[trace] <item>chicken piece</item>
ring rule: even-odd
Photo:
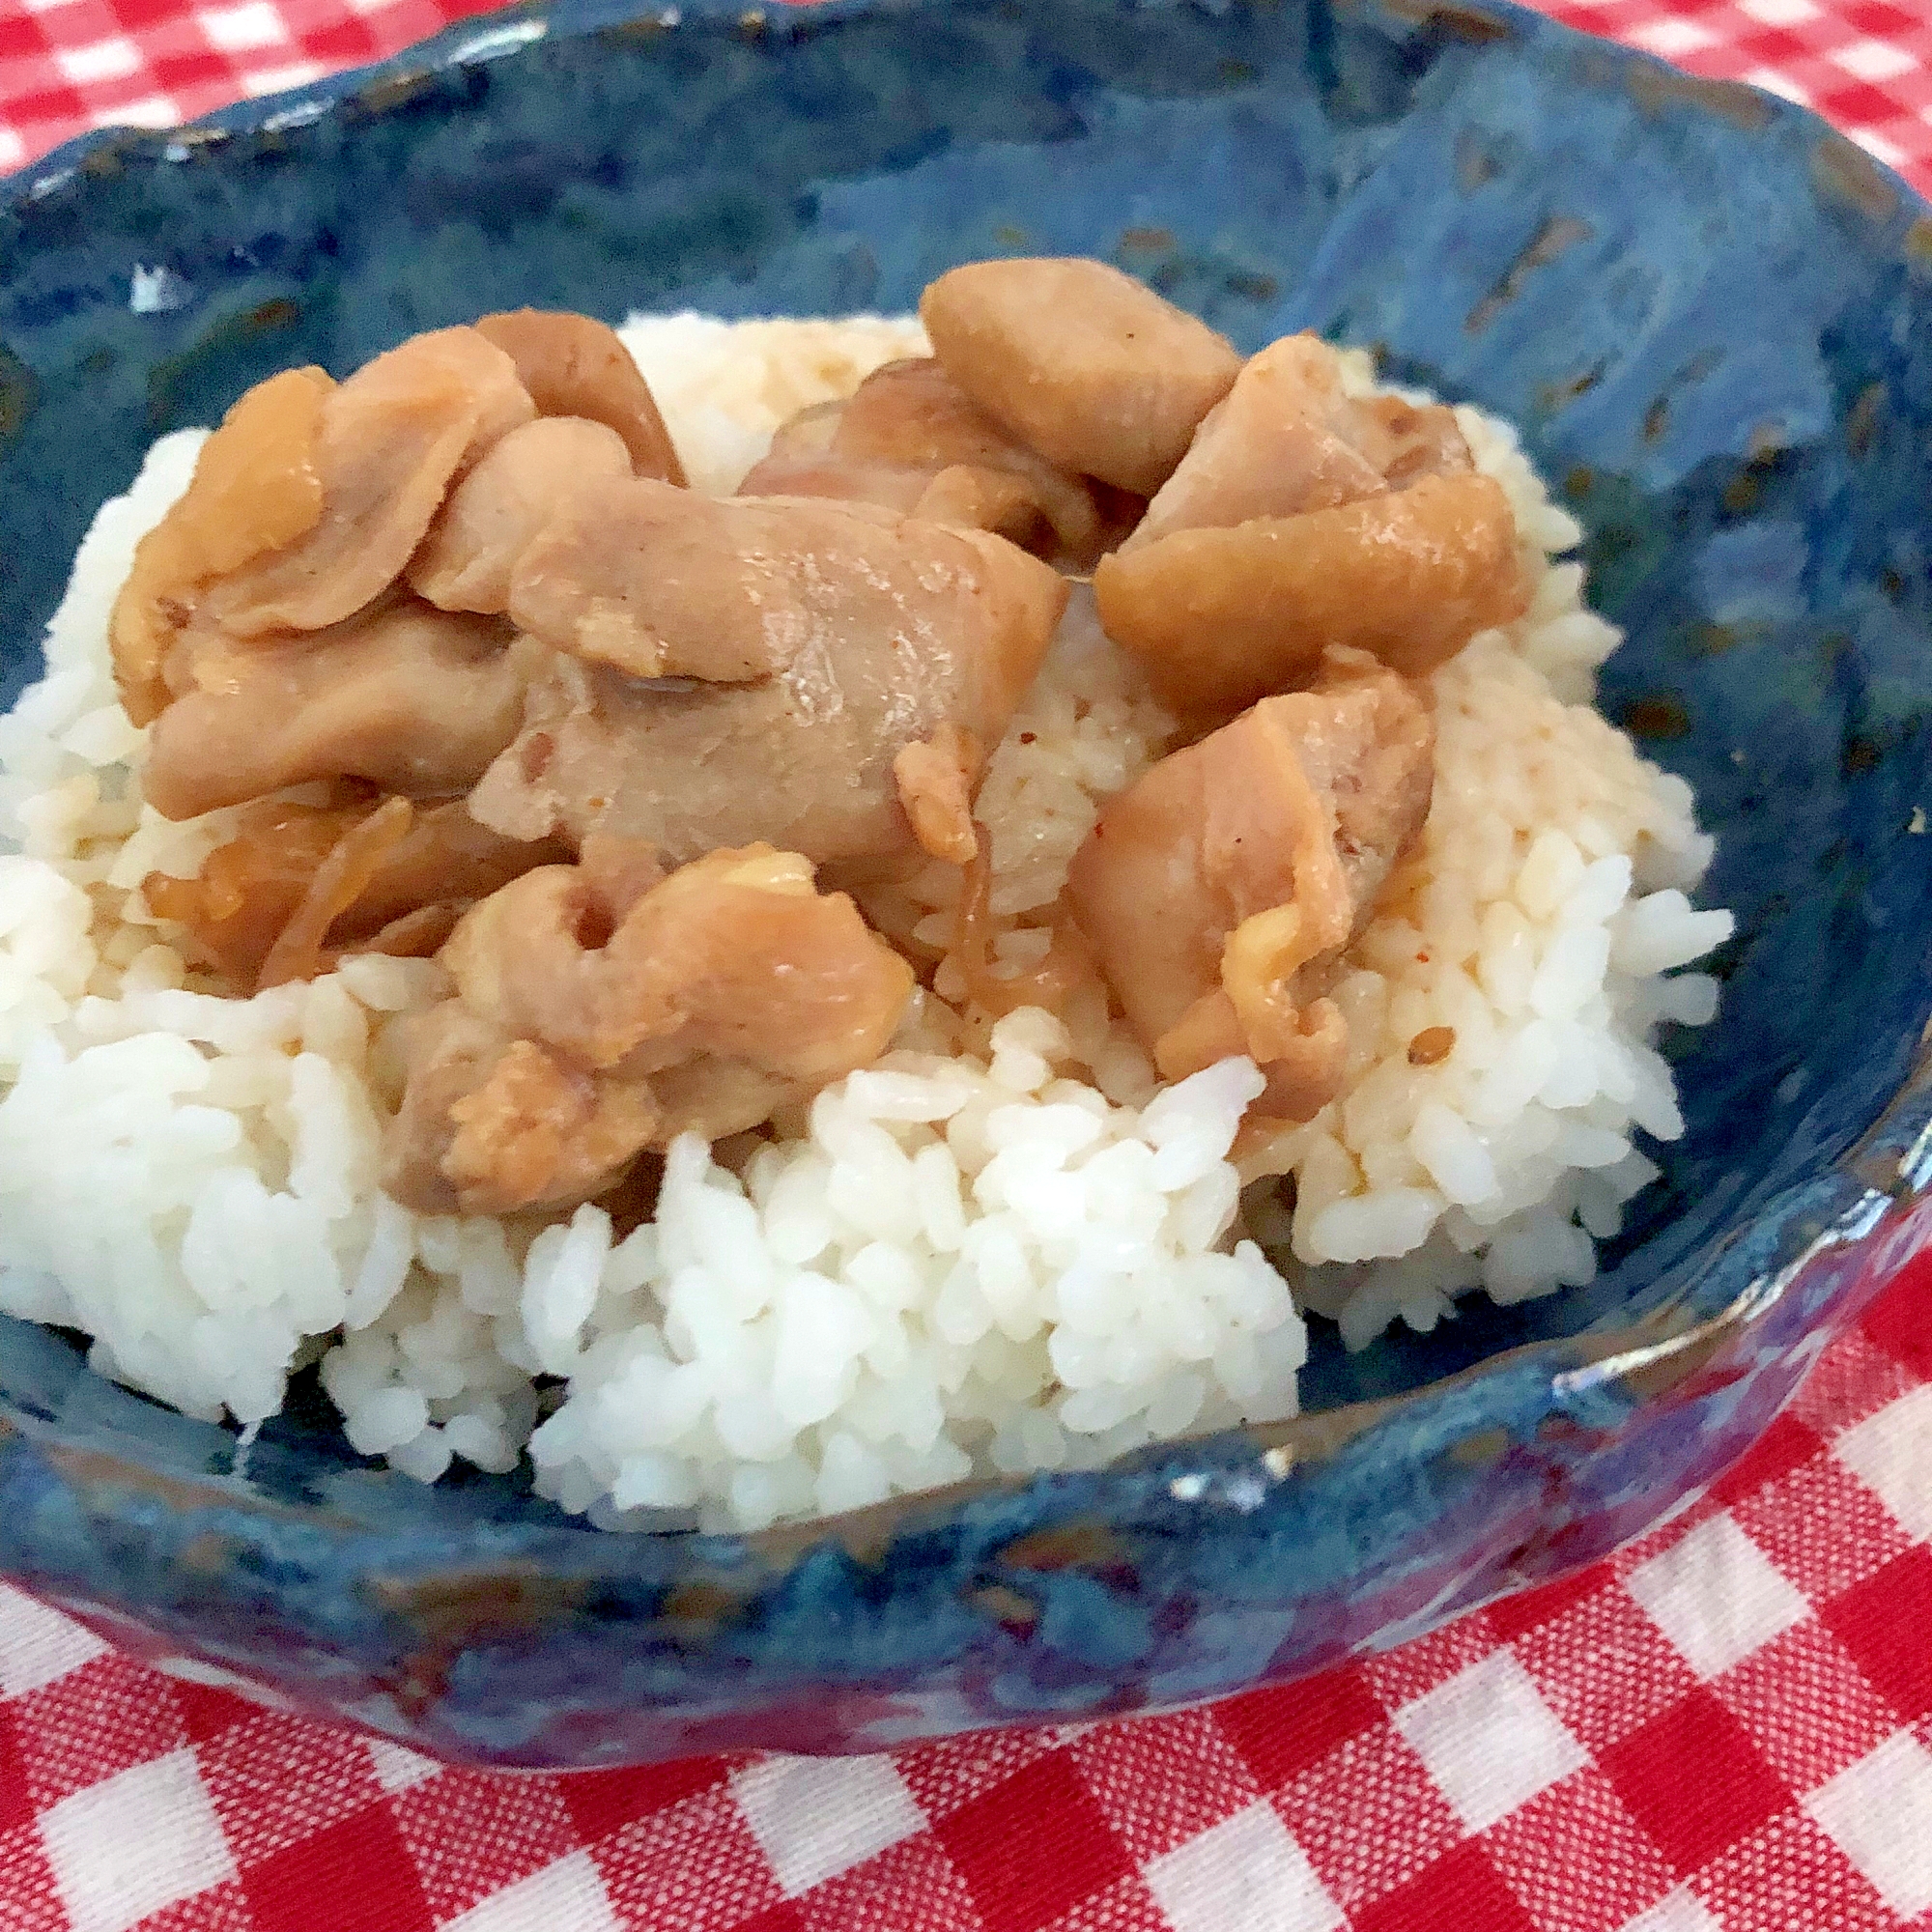
[[[183,878],[157,872],[147,875],[142,890],[150,913],[186,927],[186,950],[195,962],[211,967],[239,989],[254,990],[261,965],[300,901],[314,873],[345,833],[366,816],[367,807],[320,808],[265,800],[246,809],[236,836],[208,854],[194,877]]]
[[[871,506],[805,499],[710,499],[641,480],[572,504],[526,554],[513,583],[512,614],[556,654],[531,682],[522,732],[474,790],[470,809],[483,822],[515,838],[561,834],[578,844],[594,830],[648,841],[678,865],[717,847],[770,839],[819,863],[918,856],[893,770],[900,751],[948,724],[995,744],[1040,665],[1068,593],[1063,578],[997,536],[907,521]]]
[[[952,865],[967,866],[979,853],[980,840],[972,816],[973,799],[984,768],[984,751],[972,733],[949,723],[938,727],[929,739],[915,741],[904,746],[894,760],[894,777],[899,799],[921,848],[932,857]]]
[[[876,1057],[890,1037],[911,989],[910,969],[867,928],[847,895],[815,892],[812,866],[800,855],[758,844],[716,851],[672,872],[626,909],[598,897],[579,867],[555,867],[526,874],[475,908],[440,954],[465,1004],[514,1033],[567,1052],[588,1065],[631,1075],[654,1073],[700,1053],[745,1061],[787,1080],[820,1084]]]
[[[451,494],[407,570],[408,581],[420,595],[442,610],[497,614],[507,611],[514,566],[569,495],[579,489],[595,491],[631,475],[631,458],[613,429],[582,418],[545,416],[512,431],[494,445]]]
[[[512,577],[509,611],[520,627],[552,648],[643,678],[686,677],[726,685],[769,679],[794,657],[820,610],[841,602],[851,565],[834,553],[819,572],[799,568],[795,553],[811,542],[810,506],[745,499],[723,503],[641,478],[569,500],[524,553]]]
[[[319,808],[266,798],[244,808],[234,836],[208,855],[192,879],[153,872],[143,883],[143,896],[154,915],[183,924],[191,955],[241,990],[254,990],[269,953],[302,901],[317,871],[346,834],[365,819],[372,809],[365,800]],[[503,839],[471,819],[462,800],[454,799],[421,809],[356,896],[324,932],[326,964],[342,952],[362,950],[392,951],[409,937],[403,923],[433,911],[440,916],[413,928],[434,938],[425,951],[435,952],[465,909],[526,869],[569,857],[555,840],[527,845]]]
[[[758,1124],[775,1108],[878,1058],[895,1030],[913,988],[911,969],[866,926],[849,897],[816,892],[810,864],[798,855],[756,845],[714,852],[651,886],[628,908],[610,901],[582,867],[551,867],[527,873],[471,910],[440,955],[454,980],[455,999],[426,1016],[411,1045],[406,1096],[386,1145],[384,1182],[399,1200],[423,1211],[501,1212],[583,1199],[607,1186],[636,1153],[694,1124],[714,1138]]]
[[[658,478],[682,487],[687,478],[647,383],[614,329],[582,313],[523,310],[487,315],[475,325],[476,332],[512,357],[520,380],[542,417],[580,417],[606,425],[622,439],[637,475]]]
[[[1091,259],[1034,259],[981,262],[955,269],[927,286],[920,309],[938,360],[958,387],[999,424],[1062,470],[1091,476],[1142,497],[1151,497],[1179,465],[1199,423],[1235,384],[1241,359],[1227,340],[1120,270]]]
[[[1179,466],[1149,503],[1147,515],[1122,549],[1137,550],[1176,529],[1234,526],[1257,517],[1287,517],[1384,493],[1389,487],[1381,472],[1349,435],[1350,404],[1342,394],[1335,356],[1317,338],[1302,335],[1286,338],[1247,360],[1230,392],[1205,416]]]
[[[1282,339],[1249,359],[1228,395],[1205,417],[1179,466],[1149,504],[1147,514],[1122,549],[1132,551],[1181,528],[1230,527],[1259,517],[1287,517],[1379,495],[1424,474],[1470,470],[1470,456],[1450,411],[1440,406],[1417,408],[1393,397],[1354,399],[1343,394],[1339,357],[1324,342],[1306,333]]]
[[[413,602],[393,602],[317,636],[237,651],[197,653],[199,684],[170,704],[154,725],[142,782],[145,797],[163,816],[182,819],[319,779],[358,778],[387,791],[417,797],[442,796],[469,788],[518,732],[527,653],[506,649],[510,635],[501,620],[445,613]]]
[[[1413,405],[1397,396],[1384,395],[1355,399],[1353,428],[1358,446],[1393,488],[1403,488],[1428,474],[1454,474],[1471,469],[1474,461],[1451,408],[1441,404]]]
[[[428,1212],[501,1213],[572,1205],[601,1192],[620,1177],[652,1137],[660,1120],[648,1085],[610,1080],[560,1061],[534,1042],[507,1037],[456,1001],[447,1001],[407,1023],[409,1072],[402,1107],[385,1133],[382,1186],[401,1204]]]
[[[668,870],[656,847],[645,840],[594,833],[585,839],[576,861],[587,891],[595,900],[610,907],[627,908],[667,878]],[[568,851],[558,855],[561,862],[568,862]]]
[[[1278,1119],[1306,1120],[1335,1093],[1344,1067],[1348,1041],[1340,1010],[1322,995],[1340,952],[1366,922],[1395,862],[1421,831],[1433,786],[1434,721],[1407,682],[1358,652],[1331,652],[1317,689],[1264,700],[1199,743],[1170,754],[1106,806],[1069,871],[1069,902],[1126,1017],[1166,1079],[1178,1079],[1230,1054],[1251,1054],[1270,1080],[1258,1108]]]
[[[910,511],[921,520],[993,532],[1025,549],[1072,568],[1089,569],[1095,558],[1087,550],[1071,554],[1059,547],[1052,527],[1024,480],[1010,473],[968,465],[956,465],[937,472],[923,490]]]
[[[527,843],[507,840],[476,822],[460,797],[418,808],[407,836],[397,843],[345,918],[341,930],[350,938],[376,934],[413,912],[430,905],[459,903],[466,909],[536,866],[559,863],[569,855],[557,841]]]
[[[1514,521],[1502,487],[1487,475],[1428,473],[1406,488],[1291,517],[1259,517],[1231,527],[1186,528],[1102,559],[1094,579],[1097,607],[1107,634],[1143,663],[1162,702],[1193,718],[1227,717],[1264,696],[1306,682],[1328,645],[1366,649],[1406,675],[1420,676],[1456,654],[1479,631],[1510,622],[1524,611],[1529,591],[1519,563]]]
[[[1475,631],[1519,616],[1526,601],[1512,515],[1500,487],[1477,474],[1451,411],[1390,397],[1351,398],[1343,393],[1339,357],[1318,338],[1306,333],[1282,339],[1249,360],[1229,394],[1207,415],[1179,466],[1151,502],[1139,527],[1095,573],[1095,593],[1108,635],[1147,663],[1157,689],[1172,707],[1198,718],[1222,716],[1303,681],[1327,644],[1368,648],[1414,676],[1453,655]]]
[[[323,493],[321,514],[293,540],[217,577],[201,601],[213,622],[231,638],[245,639],[328,628],[361,611],[395,580],[415,551],[450,486],[494,442],[536,413],[509,357],[471,328],[456,327],[419,335],[371,361],[327,394],[323,404],[312,456]]]
[[[202,449],[187,490],[157,526],[142,539],[111,617],[111,643],[116,682],[125,709],[135,725],[151,723],[172,698],[162,669],[186,616],[207,582],[304,536],[323,515],[324,489],[315,455],[325,405],[335,385],[318,367],[286,371],[244,393]]]
[[[846,402],[815,406],[780,431],[770,454],[749,473],[737,493],[743,496],[821,496],[867,501],[931,520],[993,530],[1069,568],[1090,570],[1113,529],[1102,496],[1089,480],[1065,474],[1011,437],[969,399],[933,357],[890,362],[872,373]]]

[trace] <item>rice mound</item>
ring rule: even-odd
[[[1092,1465],[1156,1437],[1292,1415],[1311,1309],[1360,1347],[1397,1317],[1427,1329],[1475,1288],[1507,1301],[1587,1281],[1626,1202],[1657,1174],[1635,1139],[1683,1131],[1658,1026],[1712,1019],[1716,981],[1681,969],[1729,934],[1730,915],[1689,902],[1712,854],[1687,785],[1647,763],[1592,707],[1595,672],[1621,635],[1583,605],[1577,525],[1551,503],[1506,425],[1459,409],[1476,461],[1510,492],[1536,594],[1521,621],[1479,638],[1433,677],[1439,737],[1432,815],[1335,988],[1351,1023],[1345,1093],[1312,1121],[1234,1157],[1235,1131],[1261,1076],[1235,1059],[1161,1092],[1146,1056],[1096,997],[990,1021],[943,969],[884,1061],[831,1087],[770,1141],[673,1145],[655,1220],[620,1238],[598,1206],[560,1221],[417,1216],[375,1190],[382,1131],[401,1091],[397,1021],[441,992],[436,963],[362,956],[320,980],[238,1000],[198,980],[138,895],[148,871],[192,874],[233,814],[171,825],[140,801],[143,742],[114,696],[106,623],[135,545],[185,486],[205,431],[167,436],[91,528],[45,642],[46,673],[0,723],[0,1310],[91,1335],[93,1366],[192,1414],[256,1424],[279,1407],[288,1373],[315,1361],[354,1447],[427,1482],[456,1460],[507,1472],[527,1453],[538,1491],[598,1523],[751,1528],[988,1472]],[[992,834],[996,973],[1037,964],[1068,863],[1105,800],[1163,753],[1176,727],[1078,594],[1038,682],[992,757],[979,808]],[[794,410],[847,393],[876,365],[926,347],[913,320],[725,323],[691,315],[632,319],[624,337],[651,383],[696,487],[728,490]],[[911,943],[944,948],[958,875],[937,865],[867,911]]]

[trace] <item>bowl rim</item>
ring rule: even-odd
[[[1722,1278],[1723,1297],[1709,1315],[1686,1307],[1693,1282],[1633,1321],[1514,1346],[1412,1388],[1264,1425],[1246,1425],[1157,1441],[1091,1469],[978,1476],[849,1511],[745,1531],[703,1531],[682,1524],[600,1529],[552,1504],[542,1520],[501,1526],[541,1535],[546,1562],[568,1550],[607,1577],[626,1544],[687,1541],[724,1558],[781,1572],[808,1550],[832,1543],[862,1558],[979,1500],[1136,1472],[1212,1443],[1238,1450],[1269,1485],[1332,1457],[1406,1407],[1494,1376],[1535,1367],[1546,1374],[1548,1414],[1616,1384],[1637,1405],[1660,1401],[1691,1378],[1731,1340],[1762,1320],[1820,1255],[1859,1244],[1889,1208],[1932,1188],[1932,1019],[1926,1020],[1905,1073],[1873,1121],[1822,1173],[1790,1184],[1752,1209],[1751,1224],[1789,1220],[1796,1236],[1773,1267],[1736,1266],[1737,1253],[1719,1254],[1701,1278]],[[181,160],[239,137],[298,129],[352,99],[385,108],[449,71],[488,64],[552,39],[572,40],[612,29],[666,43],[682,28],[724,29],[749,38],[808,39],[872,16],[946,13],[950,0],[778,0],[770,9],[737,0],[514,0],[501,10],[459,20],[392,55],[280,92],[234,102],[173,128],[108,127],[82,132],[0,181],[0,214],[64,187],[77,175],[113,172],[128,159]],[[1310,5],[1388,22],[1392,32],[1437,31],[1465,43],[1544,42],[1588,55],[1640,99],[1764,130],[1780,124],[1807,135],[1819,187],[1861,213],[1888,221],[1904,212],[1932,251],[1932,203],[1812,109],[1742,82],[1690,76],[1659,56],[1586,33],[1514,0],[1310,0]],[[301,1520],[327,1531],[331,1514],[320,1503],[295,1506],[254,1489],[241,1469],[189,1477],[152,1468],[137,1456],[65,1447],[61,1426],[0,1396],[0,1440],[16,1434],[51,1449],[74,1478],[165,1496],[180,1507]],[[408,1602],[412,1529],[341,1526]],[[462,1565],[479,1596],[527,1570],[526,1551]],[[1116,0],[1122,12],[1247,12],[1258,0]]]

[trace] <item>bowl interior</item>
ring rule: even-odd
[[[1506,8],[1293,4],[1205,10],[1088,0],[962,0],[960,5],[603,22],[585,9],[511,23],[504,59],[403,63],[326,111],[237,109],[221,141],[120,136],[0,200],[0,699],[38,670],[38,638],[93,508],[125,486],[155,435],[215,418],[248,383],[303,360],[342,373],[408,333],[513,304],[705,310],[725,316],[905,309],[945,267],[990,253],[1087,253],[1117,261],[1250,348],[1302,327],[1382,350],[1394,373],[1506,414],[1586,527],[1594,602],[1631,633],[1604,677],[1604,707],[1695,788],[1719,853],[1702,896],[1738,910],[1720,1020],[1678,1052],[1689,1130],[1592,1288],[1504,1311],[1474,1299],[1453,1325],[1347,1355],[1323,1323],[1303,1387],[1311,1408],[1415,1387],[1517,1343],[1621,1321],[1696,1289],[1710,1255],[1757,1239],[1757,1210],[1847,1147],[1895,1091],[1932,1005],[1924,965],[1932,863],[1921,805],[1931,668],[1923,510],[1932,425],[1927,233],[1902,189],[1810,119],[1743,91],[1708,89]],[[115,1437],[163,1465],[211,1467],[227,1439],[93,1381],[64,1342],[8,1325],[0,1381],[76,1438]],[[355,1463],[307,1396],[265,1441],[250,1474],[273,1492],[353,1491],[435,1522],[537,1509],[510,1483],[471,1476],[431,1498]]]

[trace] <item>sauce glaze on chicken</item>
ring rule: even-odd
[[[1327,988],[1430,810],[1434,735],[1426,672],[1525,606],[1514,526],[1501,488],[1476,470],[1449,410],[1346,394],[1336,355],[1312,335],[1284,338],[1251,356],[1119,270],[1092,261],[974,263],[938,278],[920,304],[934,355],[881,367],[849,397],[794,416],[730,498],[692,492],[648,386],[611,329],[584,316],[521,311],[414,337],[338,383],[317,368],[285,372],[242,397],[204,448],[189,491],[142,545],[112,619],[116,673],[129,718],[150,727],[144,795],[169,818],[231,810],[196,878],[151,877],[145,894],[212,980],[239,991],[321,972],[357,949],[437,956],[447,995],[409,1023],[406,1091],[387,1138],[384,1184],[424,1212],[551,1210],[624,1186],[639,1156],[690,1129],[714,1139],[756,1128],[887,1050],[933,956],[867,924],[866,893],[937,865],[960,867],[953,952],[972,1004],[991,1011],[1023,996],[988,971],[988,842],[974,805],[985,765],[1040,670],[1075,579],[1091,578],[1100,622],[1181,724],[1167,755],[1106,805],[1056,904],[1029,916],[1053,938],[1023,997],[1049,1005],[1095,978],[1167,1080],[1243,1053],[1267,1075],[1259,1117],[1306,1120],[1337,1092],[1347,1026]]]

